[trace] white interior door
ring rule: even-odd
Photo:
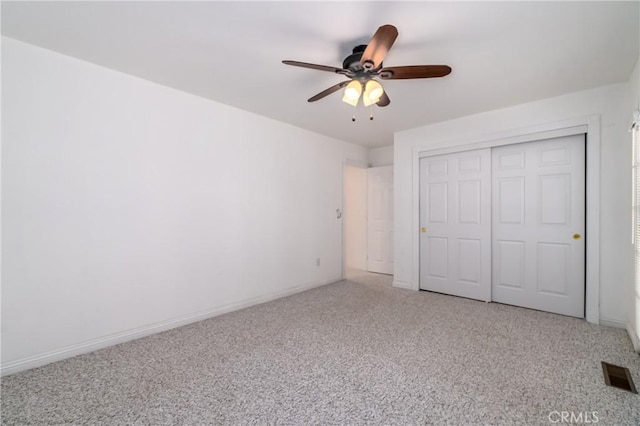
[[[367,169],[368,202],[367,217],[367,271],[388,274],[393,274],[393,166],[375,167]]]
[[[420,164],[420,288],[427,290],[487,301],[491,298],[491,161],[490,148],[472,151],[422,158]]]
[[[354,270],[362,271],[366,270],[367,247],[366,245],[367,237],[367,169],[351,165],[345,165],[343,168],[344,183],[343,190],[343,205],[344,209],[343,220],[343,241],[344,255],[343,262],[345,274]]]
[[[493,270],[492,297],[493,301],[583,318],[585,286],[584,276],[585,230],[585,143],[584,134],[548,140],[499,147],[492,149],[493,199]]]

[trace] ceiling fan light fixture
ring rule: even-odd
[[[369,80],[366,84],[363,98],[363,102],[365,106],[369,106],[378,102],[383,94],[384,90],[381,84],[374,80]]]
[[[384,80],[401,80],[435,78],[447,76],[452,72],[451,67],[444,65],[411,65],[405,66],[383,67],[383,62],[398,36],[397,28],[388,24],[379,27],[374,34],[368,44],[354,47],[351,54],[344,59],[341,68],[304,62],[285,60],[281,62],[287,65],[323,71],[344,76],[348,79],[340,82],[309,98],[307,102],[315,102],[344,88],[342,101],[357,108],[361,96],[365,107],[375,104],[379,107],[387,107],[391,102],[388,95],[380,83],[373,78]]]
[[[352,80],[346,87],[344,93],[342,101],[353,106],[356,107],[362,92],[362,84],[356,80]]]

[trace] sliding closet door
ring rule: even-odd
[[[585,139],[583,134],[556,139],[498,147],[492,150],[493,224],[492,229],[493,251],[492,297],[493,301],[583,318],[584,314],[585,280]]]
[[[491,294],[491,183],[490,149],[483,149],[461,153],[421,158],[420,166],[420,288],[489,302]]]

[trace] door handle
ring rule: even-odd
[[[581,237],[581,235],[579,234],[573,234],[573,239],[576,240],[580,239]]]
[[[422,233],[426,233],[427,232],[427,228],[426,227],[422,227],[421,230]]]

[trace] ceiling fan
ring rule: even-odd
[[[390,100],[382,86],[376,79],[389,80],[428,78],[433,78],[446,76],[452,71],[448,65],[419,65],[388,67],[383,67],[383,61],[398,35],[397,29],[392,25],[384,25],[379,27],[368,44],[356,46],[350,55],[344,59],[342,68],[328,66],[288,60],[283,60],[283,64],[336,73],[351,79],[338,83],[308,99],[308,102],[313,102],[321,99],[345,87],[343,101],[356,107],[362,94],[363,105],[367,106],[375,104],[383,108],[390,104]]]

